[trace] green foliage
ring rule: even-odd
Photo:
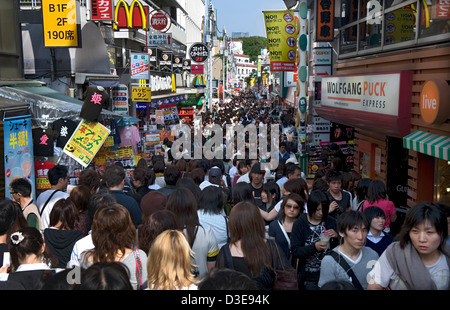
[[[250,57],[250,62],[255,61],[257,61],[258,57],[261,53],[261,49],[267,49],[268,45],[267,42],[267,38],[258,36],[251,36],[253,37],[244,38],[240,38],[238,39],[243,41],[243,51],[245,55],[249,55]]]

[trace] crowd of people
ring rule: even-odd
[[[343,289],[448,289],[450,281],[450,244],[448,233],[449,206],[430,202],[421,202],[409,210],[398,234],[389,229],[397,219],[395,206],[388,198],[384,181],[360,178],[356,172],[345,172],[340,169],[338,156],[332,160],[329,169],[318,172],[309,185],[292,152],[294,148],[284,134],[280,137],[279,166],[272,171],[264,171],[261,158],[204,159],[176,160],[167,156],[170,144],[163,155],[154,155],[150,163],[140,159],[129,178],[120,162],[108,167],[102,176],[91,167],[82,171],[77,186],[68,193],[68,168],[59,164],[48,171],[48,178],[51,188],[39,194],[35,202],[31,197],[31,185],[27,180],[18,179],[10,184],[11,199],[0,200],[0,266],[0,289],[131,290],[268,290],[273,289],[278,270],[296,270],[298,290]],[[249,123],[279,124],[284,128],[289,126],[292,118],[272,110],[247,92],[242,97],[203,115],[204,124]]]

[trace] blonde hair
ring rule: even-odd
[[[175,230],[167,230],[159,234],[153,243],[148,254],[147,266],[148,280],[148,288],[155,290],[175,290],[187,287],[198,282],[195,278],[193,272],[195,266],[193,260],[193,253],[186,238],[181,231]]]

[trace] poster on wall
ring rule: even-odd
[[[65,153],[86,168],[93,159],[110,133],[110,130],[101,124],[96,122],[91,122],[83,119],[80,123],[70,139],[64,147],[64,153]]]
[[[3,131],[4,139],[4,149],[5,193],[5,198],[10,198],[10,194],[9,185],[11,181],[17,178],[24,178],[31,182],[33,199],[37,198],[36,197],[35,174],[33,152],[33,148],[31,115],[25,116],[9,117],[4,119]]]

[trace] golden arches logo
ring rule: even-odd
[[[146,29],[147,27],[147,18],[146,13],[143,6],[142,5],[139,0],[133,0],[131,4],[128,7],[128,4],[123,0],[119,0],[115,7],[114,18],[113,28],[114,30],[118,30],[118,26],[117,21],[120,8],[121,7],[123,7],[125,12],[127,25],[127,28],[133,28],[133,13],[134,9],[136,6],[139,8],[142,25],[142,29]]]

